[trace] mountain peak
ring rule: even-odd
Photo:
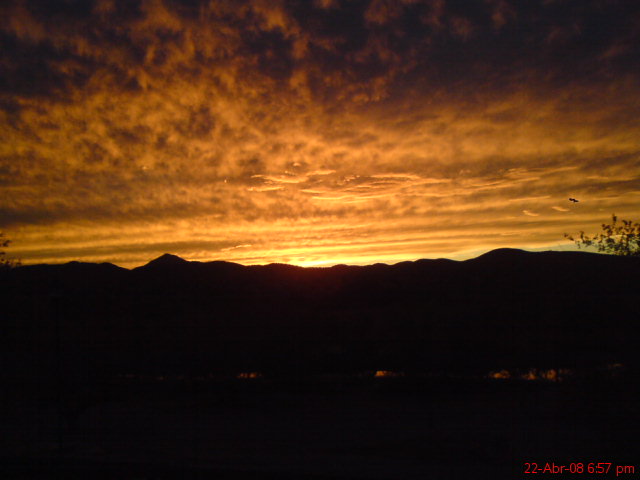
[[[170,266],[181,265],[189,262],[178,256],[167,253],[162,255],[146,264],[147,267],[152,266]]]
[[[508,259],[513,258],[520,257],[534,253],[523,250],[511,248],[498,248],[485,253],[471,260],[493,260]]]

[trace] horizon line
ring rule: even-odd
[[[455,262],[462,262],[475,259],[496,251],[514,251],[524,253],[543,253],[547,252],[601,254],[595,250],[580,249],[572,245],[559,245],[560,248],[540,247],[529,248],[523,247],[501,247],[486,249],[479,249],[463,252],[449,256],[410,258],[393,262],[378,261],[370,262],[356,262],[348,263],[337,261],[325,260],[302,265],[294,263],[281,262],[253,263],[243,263],[236,261],[217,259],[189,259],[173,253],[166,252],[159,255],[146,262],[127,267],[113,261],[94,261],[72,260],[61,262],[21,263],[17,268],[49,265],[50,266],[68,265],[73,263],[99,265],[108,264],[130,271],[147,266],[166,256],[174,257],[182,262],[203,264],[216,263],[223,263],[247,267],[257,267],[275,265],[281,265],[306,269],[327,269],[338,266],[357,267],[364,267],[378,265],[392,266],[404,263],[413,263],[421,261],[430,261],[445,260]]]

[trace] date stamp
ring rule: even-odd
[[[622,465],[609,462],[599,462],[558,464],[554,462],[539,463],[531,462],[523,462],[523,474],[574,474],[578,475],[582,474],[597,475],[614,475],[617,477],[637,474],[635,465]]]

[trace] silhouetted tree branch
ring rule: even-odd
[[[602,233],[591,236],[586,235],[584,231],[580,231],[578,240],[569,234],[564,234],[565,238],[574,241],[579,248],[595,247],[600,252],[617,255],[626,256],[640,256],[640,223],[635,223],[629,220],[621,220],[619,224],[615,213],[612,217],[612,223],[608,224],[602,224]]]
[[[0,268],[12,268],[20,265],[20,261],[15,259],[7,258],[5,250],[0,250]],[[8,247],[11,242],[10,240],[6,239],[4,233],[0,232],[0,248],[4,249]]]

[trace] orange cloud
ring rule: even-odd
[[[637,34],[632,20],[626,21],[614,5],[605,10],[616,29],[592,32],[591,50],[559,62],[551,27],[524,39],[508,28],[511,22],[528,22],[529,16],[508,2],[487,1],[475,10],[462,11],[450,2],[370,2],[365,5],[334,2],[204,2],[193,4],[156,0],[130,4],[97,1],[78,13],[27,2],[10,2],[2,7],[5,43],[0,64],[6,73],[0,89],[1,228],[13,238],[13,251],[25,261],[109,260],[135,266],[166,250],[194,259],[225,259],[250,263],[282,261],[317,265],[464,255],[468,252],[502,246],[538,247],[559,244],[565,231],[590,230],[614,211],[622,218],[638,218],[640,134],[636,119],[640,100],[638,73],[626,64],[633,46],[613,56],[606,52]],[[589,32],[590,16],[560,20],[563,29],[574,20],[585,27],[563,39],[565,49]],[[569,195],[581,199],[578,205],[568,204]],[[473,37],[475,53],[471,59],[468,48]]]

